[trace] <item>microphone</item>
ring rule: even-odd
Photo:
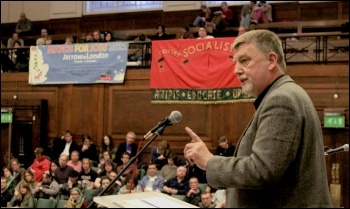
[[[182,118],[182,114],[178,111],[172,111],[170,115],[161,121],[145,135],[144,138],[145,139],[149,138],[151,136],[161,127],[169,126],[175,123],[176,123],[180,122]]]
[[[330,149],[325,152],[325,154],[332,154],[342,152],[348,152],[349,150],[349,144],[345,144],[342,146],[334,149]]]

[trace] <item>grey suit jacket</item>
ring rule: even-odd
[[[226,157],[215,156],[208,161],[206,171],[208,184],[214,187],[227,187],[226,202],[226,207],[309,207],[332,207],[328,185],[324,152],[323,136],[319,118],[311,100],[305,91],[286,75],[277,80],[268,91],[240,139],[233,157]]]

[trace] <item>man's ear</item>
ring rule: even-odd
[[[271,51],[268,55],[269,66],[268,69],[271,70],[275,68],[277,64],[278,58],[276,53],[272,52]]]

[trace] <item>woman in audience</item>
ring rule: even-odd
[[[114,145],[113,139],[111,135],[104,135],[103,140],[101,142],[101,148],[99,154],[99,158],[103,158],[103,154],[106,150],[107,151],[111,154],[111,159],[114,160],[117,149]]]
[[[109,42],[113,41],[113,36],[111,32],[110,31],[106,31],[104,34],[104,42]]]
[[[70,190],[70,196],[67,202],[64,206],[64,208],[87,208],[87,202],[80,189],[76,187],[75,187]]]
[[[167,163],[167,159],[172,152],[169,144],[167,140],[163,140],[159,142],[157,146],[153,147],[151,151],[151,162],[156,164],[158,170],[162,170],[160,169]]]
[[[17,186],[16,186],[14,195],[18,195],[18,190],[19,192],[18,186],[19,186],[21,182],[25,182],[29,184],[31,191],[33,195],[38,191],[38,186],[35,180],[34,173],[30,170],[32,169],[27,169],[25,172],[24,177]]]
[[[104,164],[103,169],[98,175],[98,176],[95,181],[95,188],[99,188],[101,184],[101,177],[105,175],[109,176],[112,171],[116,171],[116,167],[115,163],[111,160],[107,160]]]
[[[6,190],[7,190],[13,194],[14,194],[14,190],[18,183],[18,182],[15,177],[13,177],[12,173],[11,173],[9,168],[5,167],[3,169],[3,174],[7,181],[7,185]]]
[[[107,160],[111,160],[111,156],[109,152],[107,151],[106,150],[103,154],[103,157],[99,159],[98,169],[97,172],[98,174],[102,172],[104,169],[104,165]]]
[[[87,33],[85,37],[85,41],[83,42],[87,43],[92,42],[92,36],[93,36],[91,32]]]
[[[65,44],[68,45],[75,43],[74,42],[73,37],[72,36],[68,36],[65,40]]]
[[[54,172],[59,166],[59,164],[57,160],[55,160],[51,162],[50,167],[50,174],[53,178],[54,176]]]
[[[28,208],[34,208],[34,198],[31,192],[31,190],[29,184],[25,182],[22,182],[20,183],[18,188],[19,190],[17,195],[14,195],[9,204],[9,206],[13,207]]]
[[[43,179],[42,182],[39,182],[38,185],[37,191],[35,195],[36,198],[44,198],[48,199],[52,197],[53,198],[55,198],[60,190],[60,186],[52,176],[49,171],[45,171],[43,175]]]

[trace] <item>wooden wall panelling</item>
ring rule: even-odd
[[[301,21],[308,21],[315,20],[315,17],[322,17],[322,20],[333,20],[338,18],[338,2],[324,2],[322,3],[312,3],[298,4],[301,8]]]

